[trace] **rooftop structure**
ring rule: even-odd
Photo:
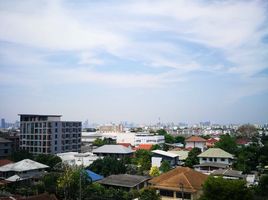
[[[209,158],[228,158],[232,159],[234,158],[233,155],[219,148],[209,148],[209,149],[202,153],[197,156],[200,158],[204,157]]]
[[[151,177],[143,176],[134,175],[124,174],[121,174],[117,175],[112,175],[107,177],[102,180],[98,181],[98,183],[99,183],[106,186],[112,186],[125,188],[132,189],[141,189],[144,185],[148,185],[146,183],[150,178]]]
[[[132,154],[134,151],[130,148],[120,145],[104,145],[98,148],[93,150],[93,153],[96,154],[100,154],[104,156],[106,154]]]

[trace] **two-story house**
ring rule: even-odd
[[[233,155],[219,148],[211,148],[198,155],[199,161],[200,164],[194,166],[196,170],[201,171],[207,174],[209,174],[215,170],[228,168],[232,165],[234,157]]]

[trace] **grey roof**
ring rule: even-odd
[[[114,186],[125,187],[132,188],[143,182],[144,182],[150,179],[150,177],[144,176],[133,175],[125,174],[120,174],[118,175],[112,175],[105,178],[97,182],[101,184]]]
[[[156,154],[162,155],[168,157],[175,158],[180,156],[174,153],[169,152],[161,150],[153,150],[152,152]]]
[[[230,166],[227,164],[222,163],[210,162],[204,162],[204,163],[196,165],[193,166],[196,167],[211,167],[226,168]]]
[[[120,145],[104,145],[98,148],[93,150],[92,152],[95,153],[103,153],[120,154],[130,154],[134,152],[133,150],[124,146]]]
[[[229,169],[218,169],[220,170],[216,170],[210,174],[213,175],[218,175],[232,177],[241,178],[245,178],[245,177],[242,173],[242,171],[240,171]]]
[[[32,170],[41,169],[49,168],[49,166],[45,165],[35,161],[29,159],[25,159],[15,163],[11,163],[0,167],[0,172],[14,171],[17,172],[28,171]]]
[[[233,155],[219,148],[209,148],[209,149],[198,155],[198,157],[202,157],[217,158],[229,158],[233,159]]]
[[[4,138],[0,137],[0,143],[10,143],[13,142]]]

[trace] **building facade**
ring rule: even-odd
[[[61,115],[38,115],[20,114],[20,149],[26,150],[34,154],[53,154],[73,151],[80,152],[81,148],[81,133],[82,123],[75,121],[61,121]]]
[[[8,157],[11,153],[11,143],[13,142],[4,138],[0,137],[0,159],[2,159]]]
[[[161,144],[165,143],[165,140],[163,135],[155,135],[148,133],[121,133],[117,135],[116,142],[119,143],[129,143],[133,146],[138,146],[142,144]]]

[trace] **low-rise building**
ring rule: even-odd
[[[179,156],[176,154],[160,150],[153,150],[152,152],[153,154],[151,159],[152,161],[152,166],[155,166],[160,167],[162,162],[164,161],[168,161],[170,165],[170,166],[174,167],[178,165],[179,163]]]
[[[232,165],[234,157],[233,156],[233,155],[219,148],[209,148],[209,149],[202,153],[198,155],[199,161],[200,164],[194,166],[196,170],[202,171],[202,172],[210,174],[212,172],[219,169],[224,169],[228,168]]]
[[[93,163],[93,162],[99,158],[98,156],[94,155],[94,154],[89,152],[85,153],[73,152],[68,152],[64,153],[60,153],[56,155],[58,156],[62,159],[63,163],[65,163],[71,166],[88,166]]]
[[[125,174],[119,174],[117,175],[111,175],[97,182],[107,187],[111,187],[125,189],[129,191],[132,189],[136,189],[137,190],[142,189],[142,188],[147,186],[147,183],[150,178],[151,177],[135,175]]]
[[[220,176],[226,179],[244,179],[247,177],[241,173],[243,172],[241,171],[240,171],[229,169],[218,169],[220,170],[216,170],[211,173],[212,176],[216,177]]]
[[[187,167],[178,167],[174,169],[162,174],[159,176],[154,178],[149,181],[153,188],[157,189],[163,200],[175,200],[173,199],[195,200],[199,198],[202,193],[202,186],[208,177],[208,176],[202,173],[196,171]]]
[[[119,133],[116,138],[116,142],[119,143],[129,143],[134,146],[138,146],[141,144],[153,144],[151,145],[158,144],[162,144],[166,141],[165,140],[163,135],[156,135],[149,133],[143,132],[145,133],[134,133],[130,132],[132,133]]]
[[[196,148],[194,147],[200,148],[202,152],[206,149],[206,140],[204,138],[197,136],[191,136],[185,140],[185,147],[186,149],[191,148]]]
[[[101,157],[106,156],[110,156],[118,158],[122,158],[128,156],[132,156],[134,152],[131,148],[128,148],[122,145],[104,145],[98,148],[93,150],[93,154],[97,154],[96,155]]]
[[[16,180],[20,179],[22,180],[39,177],[44,174],[45,170],[46,169],[50,167],[48,166],[29,159],[25,159],[20,161],[19,162],[7,164],[3,166],[0,167],[0,177],[5,179],[14,176],[13,178],[16,177]]]

